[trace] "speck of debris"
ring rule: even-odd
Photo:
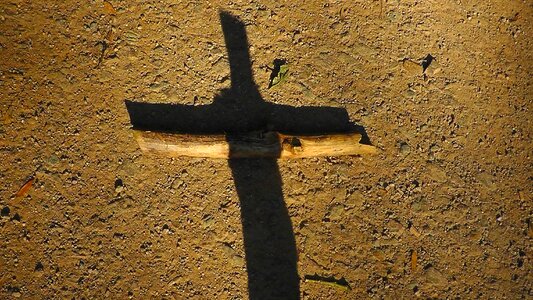
[[[5,217],[9,216],[10,212],[10,211],[9,207],[6,206],[2,208],[0,212],[0,216]]]
[[[427,71],[426,70],[435,59],[431,54],[429,54],[422,60],[421,64],[423,68],[423,72]]]
[[[36,263],[35,267],[35,271],[42,271],[44,270],[44,266],[43,265],[40,261]]]
[[[20,216],[18,213],[15,213],[16,214],[12,217],[11,221],[12,220],[20,222],[21,221],[21,217]]]

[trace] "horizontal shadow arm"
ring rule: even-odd
[[[126,101],[126,106],[134,129],[195,134],[214,134],[237,133],[256,131],[275,131],[293,134],[318,135],[322,134],[356,132],[360,132],[365,140],[365,133],[362,127],[350,122],[347,112],[343,108],[323,107],[296,107],[264,103],[258,108],[245,111],[241,109],[233,109],[227,105],[217,104],[216,100],[213,104],[200,106],[156,103],[145,103]]]

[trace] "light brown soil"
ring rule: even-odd
[[[248,35],[254,79],[263,98],[270,103],[300,106],[338,107],[346,109],[351,120],[364,127],[371,142],[381,150],[378,156],[318,158],[278,162],[284,200],[292,225],[297,256],[298,292],[302,299],[429,298],[526,299],[532,297],[532,246],[533,233],[531,119],[533,87],[533,2],[501,0],[449,1],[354,1],[125,1],[111,0],[112,8],[99,1],[45,1],[1,0],[0,5],[0,209],[0,298],[36,299],[248,299],[249,291],[240,202],[229,165],[225,160],[156,157],[142,154],[133,138],[125,101],[206,106],[223,90],[230,87],[230,68],[218,12],[224,10],[243,21]],[[291,72],[285,83],[267,90],[273,59],[287,59]],[[305,279],[312,275],[345,279],[351,290]],[[36,181],[24,197],[13,196],[32,175]],[[435,58],[424,73],[420,63],[428,54]],[[272,296],[278,286],[271,284]]]

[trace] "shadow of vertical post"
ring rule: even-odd
[[[242,224],[248,279],[249,299],[299,299],[299,278],[297,272],[297,254],[295,240],[291,221],[283,198],[281,177],[276,159],[230,159],[229,163],[240,203]],[[220,12],[220,18],[229,59],[232,88],[223,92],[216,101],[224,103],[238,101],[230,104],[242,111],[242,120],[249,129],[258,129],[265,126],[265,122],[268,118],[268,109],[253,80],[251,64],[248,49],[248,43],[244,24],[233,16],[225,12]],[[227,138],[232,152],[231,139]],[[255,116],[247,121],[246,116]]]
[[[229,161],[241,205],[241,215],[248,276],[248,288],[250,299],[299,299],[299,278],[297,272],[297,255],[292,225],[283,198],[281,186],[281,180],[276,161],[271,159],[237,159]]]

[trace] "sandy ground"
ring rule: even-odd
[[[0,1],[0,209],[0,298],[36,299],[248,299],[250,279],[265,285],[251,298],[360,299],[436,298],[527,299],[533,297],[531,269],[533,229],[531,142],[533,47],[533,2],[514,0],[437,1],[395,0],[371,1],[117,1]],[[227,51],[219,16],[222,10],[241,20],[247,31],[253,78],[265,102],[282,105],[344,108],[352,122],[364,127],[372,144],[381,149],[377,156],[340,157],[279,161],[279,196],[261,184],[261,162],[249,162],[243,177],[255,179],[248,195],[235,191],[235,168],[223,160],[159,157],[143,154],[133,138],[126,102],[209,106],[215,97],[232,85]],[[261,239],[287,245],[294,258],[253,268],[243,236],[243,225],[256,221],[242,218],[244,196],[254,199],[264,194],[266,203],[275,196],[280,214],[267,218]],[[291,70],[286,82],[267,90],[274,59],[286,59]],[[297,275],[292,287],[268,274],[285,268]],[[30,177],[35,180],[24,195],[14,196]],[[340,285],[325,284],[325,277],[339,281]],[[263,207],[249,210],[261,216]],[[265,250],[272,262],[278,257]]]

